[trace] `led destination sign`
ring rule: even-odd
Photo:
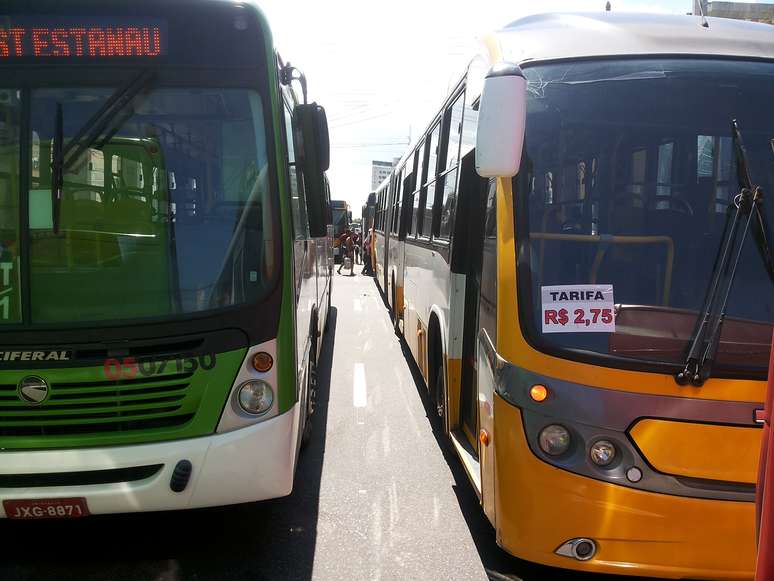
[[[43,20],[17,22],[11,19],[0,17],[0,61],[21,58],[85,58],[96,59],[103,58],[142,57],[153,58],[167,54],[166,24],[160,21],[140,21],[133,19],[129,21],[110,22],[103,19],[82,21],[47,18]]]

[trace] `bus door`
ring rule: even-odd
[[[494,221],[486,220],[487,234],[491,228],[491,238],[485,238],[486,182],[475,173],[474,150],[462,159],[459,189],[459,201],[458,216],[465,216],[465,220],[457,220],[454,237],[454,255],[453,267],[466,275],[460,405],[460,425],[467,440],[477,455],[479,422],[478,416],[477,346],[480,327],[485,326],[494,341],[494,313],[491,307],[492,296],[490,287],[496,287],[496,265],[493,257],[496,253],[494,234],[496,230]]]

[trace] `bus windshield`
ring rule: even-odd
[[[345,231],[349,226],[349,213],[346,204],[337,204],[336,202],[332,202],[332,219],[335,235],[339,235]]]
[[[666,366],[683,363],[704,300],[723,235],[729,223],[738,189],[730,120],[737,119],[744,136],[753,181],[768,193],[774,185],[774,112],[770,105],[774,96],[774,63],[680,59],[664,60],[648,59],[566,63],[524,68],[530,86],[524,163],[516,184],[521,309],[525,333],[539,349],[615,364],[636,360]],[[774,287],[751,237],[745,246],[728,303],[728,315],[721,337],[715,369],[742,369],[748,372],[766,372],[774,317]],[[571,323],[545,332],[545,286],[554,292],[577,289],[580,284],[611,291],[615,326],[590,326],[590,333]],[[774,204],[764,204],[769,222],[774,218]]]
[[[273,244],[277,239],[269,181],[262,97],[255,91],[235,88],[187,87],[167,88],[154,84],[136,96],[91,143],[82,142],[82,153],[65,168],[60,201],[52,193],[52,150],[58,128],[66,148],[117,88],[80,86],[0,91],[0,263],[3,267],[0,294],[0,323],[43,325],[181,316],[256,301],[272,286],[276,275]],[[30,132],[21,134],[26,122]],[[22,240],[30,240],[24,252]]]

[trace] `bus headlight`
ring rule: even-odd
[[[240,386],[238,397],[241,408],[246,412],[255,415],[262,415],[271,409],[273,403],[274,395],[272,388],[268,383],[258,380],[252,380],[244,383]]]
[[[607,440],[599,440],[591,446],[589,454],[591,459],[594,464],[601,467],[607,466],[616,458],[616,449],[614,444]]]
[[[547,425],[540,433],[539,438],[539,445],[542,451],[551,456],[558,456],[566,452],[569,448],[571,441],[570,433],[567,429],[560,425],[556,424]]]

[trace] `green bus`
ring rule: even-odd
[[[323,107],[308,102],[305,76],[279,58],[266,20],[258,8],[244,2],[143,0],[121,5],[92,0],[66,2],[9,0],[0,11],[0,451],[0,516],[11,518],[77,517],[90,514],[178,509],[256,501],[290,494],[300,448],[310,435],[317,361],[330,306],[332,258],[329,197],[324,173],[330,163],[327,124]]]

